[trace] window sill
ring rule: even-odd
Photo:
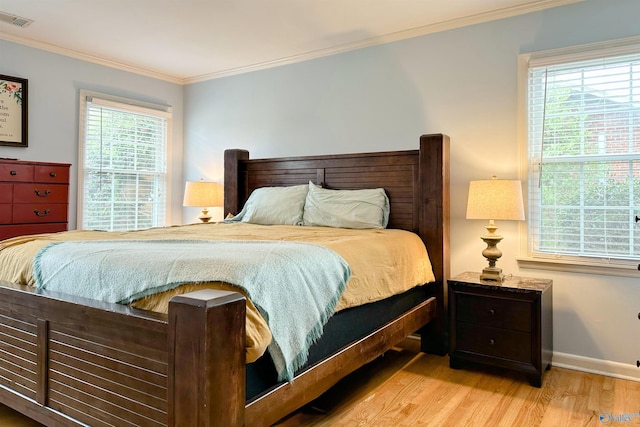
[[[613,276],[618,276],[640,278],[640,272],[637,264],[630,263],[626,264],[599,262],[601,263],[591,262],[582,262],[573,260],[544,258],[540,257],[517,257],[518,267],[525,269],[530,269],[549,270],[576,273],[583,273]]]

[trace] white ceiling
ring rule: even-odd
[[[0,12],[34,20],[24,28],[0,21],[0,38],[66,55],[180,83],[194,82],[312,58],[490,20],[577,2],[582,0],[0,0]]]

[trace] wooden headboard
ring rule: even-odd
[[[449,137],[441,134],[421,135],[419,150],[396,151],[261,159],[250,159],[248,151],[235,149],[225,151],[224,204],[225,213],[238,213],[253,190],[262,187],[306,184],[310,181],[327,188],[339,189],[384,188],[390,200],[390,215],[388,228],[397,228],[412,231],[419,235],[427,247],[439,288],[439,312],[444,316],[446,304],[446,279],[450,276],[449,261]]]

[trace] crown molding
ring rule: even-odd
[[[183,84],[186,82],[183,78],[133,65],[128,64],[87,53],[66,48],[52,44],[14,35],[0,31],[0,38],[12,42],[79,60],[104,66],[149,77],[156,79],[178,84]]]
[[[196,83],[286,65],[343,53],[355,50],[463,27],[538,11],[577,3],[585,0],[544,0],[536,1],[514,7],[510,7],[427,25],[400,31],[355,42],[343,44],[331,47],[240,67],[189,77],[182,77],[160,72],[78,51],[65,48],[55,45],[9,34],[0,31],[0,38],[13,42],[92,63],[182,85]]]

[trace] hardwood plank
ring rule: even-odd
[[[525,374],[484,367],[455,370],[448,368],[448,357],[419,353],[419,342],[408,339],[376,360],[350,375],[312,403],[276,424],[280,427],[307,426],[327,426],[336,427],[360,425],[375,426],[505,426],[601,426],[600,415],[637,414],[640,397],[640,382],[619,379],[554,367],[545,376],[541,388],[531,387]],[[631,423],[635,425],[640,419],[633,417]]]

